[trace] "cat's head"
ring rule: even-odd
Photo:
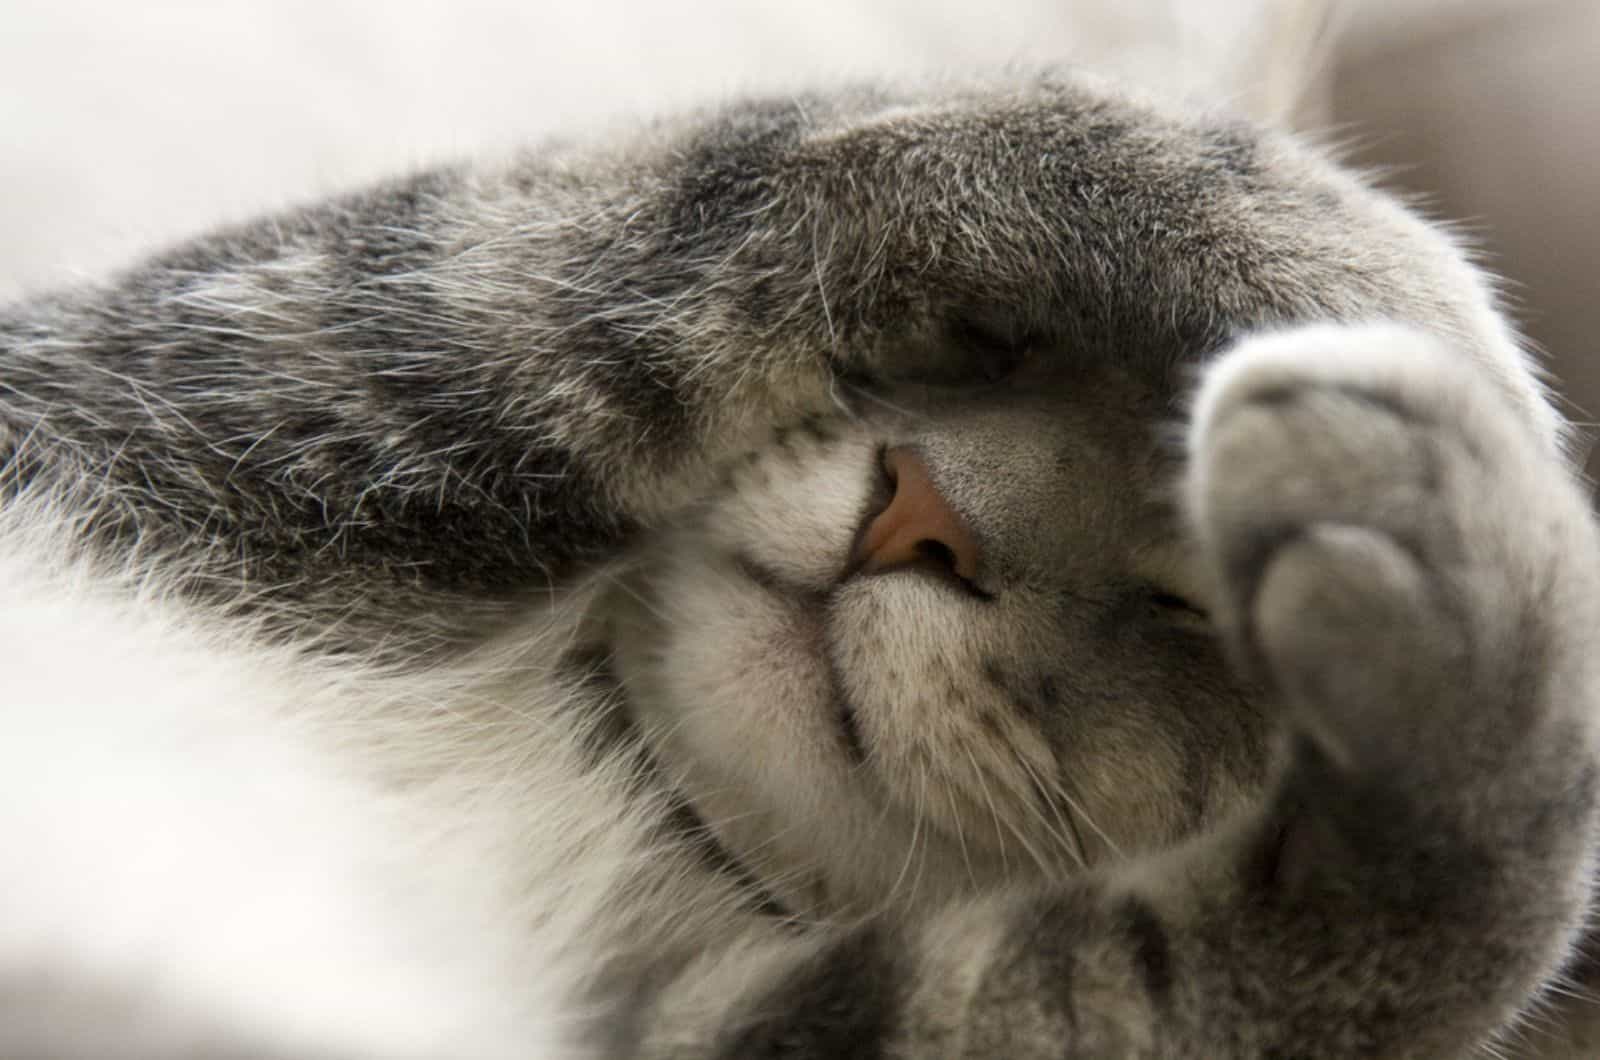
[[[613,624],[612,648],[634,715],[658,759],[725,847],[791,909],[825,913],[920,907],[999,879],[1056,874],[1170,843],[1247,805],[1267,778],[1276,707],[1234,674],[1207,617],[1214,603],[1171,488],[1183,458],[1179,427],[1197,366],[1243,333],[1305,321],[1399,317],[1448,334],[1505,381],[1508,392],[1550,434],[1554,425],[1475,273],[1444,238],[1310,150],[1240,124],[1162,112],[1093,88],[1049,82],[1018,89],[958,92],[922,104],[884,98],[735,112],[706,136],[697,223],[730,226],[705,340],[837,359],[837,410],[769,427],[684,520],[646,545]]]

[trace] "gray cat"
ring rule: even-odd
[[[16,921],[60,923],[27,945],[0,934],[0,1039],[13,1055],[845,1057],[1451,1057],[1493,1044],[1528,1052],[1520,1025],[1558,985],[1585,923],[1595,822],[1597,541],[1554,414],[1479,276],[1447,238],[1297,142],[1232,120],[1140,102],[1093,83],[1047,78],[744,102],[612,142],[545,149],[504,165],[445,168],[190,242],[94,288],[32,299],[0,317],[0,437],[7,505],[0,583],[12,605],[5,795],[30,811],[0,819]],[[57,818],[66,782],[35,767],[104,728],[109,772],[148,770],[150,787],[92,781],[85,813]],[[329,913],[308,950],[278,944],[302,927],[294,902]],[[84,658],[112,666],[109,684],[81,687]],[[98,878],[82,895],[62,881],[85,862]]]

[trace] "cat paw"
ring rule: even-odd
[[[1543,642],[1537,596],[1561,565],[1551,541],[1575,529],[1569,486],[1551,447],[1540,442],[1495,389],[1487,373],[1429,335],[1395,326],[1322,327],[1250,339],[1222,359],[1201,389],[1191,430],[1187,500],[1193,524],[1219,590],[1213,609],[1240,667],[1271,690],[1334,761],[1349,767],[1400,767],[1451,726],[1516,666],[1520,653]]]

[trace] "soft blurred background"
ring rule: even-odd
[[[1506,280],[1506,301],[1528,336],[1542,349],[1569,400],[1568,416],[1584,423],[1600,418],[1600,0],[1382,0],[1359,3],[1330,75],[1329,118],[1362,144],[1350,156],[1358,163],[1389,167],[1388,185],[1418,192],[1436,216],[1457,220],[1483,251],[1486,263]],[[1590,455],[1591,476],[1600,462]]]
[[[498,149],[554,130],[578,128],[747,89],[775,89],[843,75],[901,74],[1007,62],[1038,63],[1082,56],[1156,74],[1178,89],[1207,89],[1205,66],[1266,21],[1270,0],[613,0],[5,0],[0,5],[0,299],[106,269],[149,247],[216,223],[334,190],[431,159]],[[1600,5],[1595,0],[1348,0],[1335,6],[1343,31],[1331,52],[1280,53],[1275,76],[1310,80],[1299,120],[1352,147],[1356,162],[1385,167],[1390,184],[1418,194],[1435,215],[1460,221],[1498,272],[1525,332],[1548,353],[1577,420],[1600,415],[1600,226],[1595,176],[1600,160]]]

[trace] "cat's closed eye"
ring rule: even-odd
[[[1136,560],[1136,571],[1145,614],[1165,626],[1188,632],[1209,634],[1214,631],[1211,611],[1208,602],[1212,595],[1188,546],[1178,541],[1168,542],[1140,550]]]
[[[1010,380],[1036,359],[1035,354],[1042,344],[1040,337],[997,316],[959,315],[945,322],[934,340],[920,339],[894,350],[885,361],[881,382],[903,385],[964,389],[1002,384]]]
[[[1159,620],[1184,630],[1199,633],[1211,633],[1213,628],[1210,612],[1203,606],[1184,596],[1158,585],[1152,585],[1147,590],[1146,600],[1151,613]]]
[[[964,315],[949,325],[950,341],[965,357],[968,381],[992,384],[1001,382],[1015,375],[1028,363],[1042,343],[1040,337],[1011,323]]]

